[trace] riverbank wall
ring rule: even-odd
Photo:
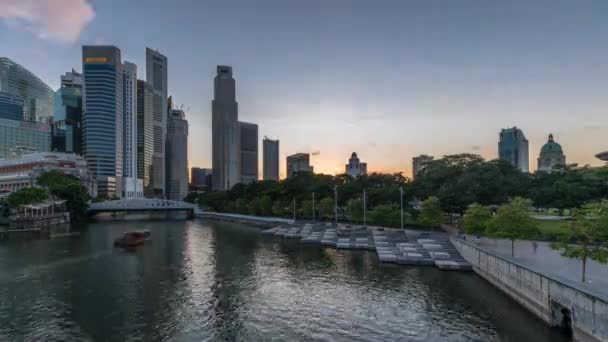
[[[472,265],[475,272],[501,290],[545,322],[551,326],[560,327],[570,321],[574,341],[591,342],[608,341],[608,298],[602,295],[573,282],[544,273],[521,264],[511,258],[504,257],[483,249],[467,241],[452,237],[452,243],[459,251],[462,256]]]
[[[213,219],[232,222],[243,223],[263,227],[274,227],[278,225],[285,224],[294,224],[294,220],[290,219],[271,217],[266,217],[247,215],[225,213],[211,212],[204,211],[194,213],[197,217]]]

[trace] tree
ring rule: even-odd
[[[358,198],[354,198],[347,201],[347,212],[350,217],[351,220],[355,222],[362,222],[363,220],[363,203],[362,199]]]
[[[301,202],[302,216],[306,218],[312,218],[313,209],[311,200],[304,200]]]
[[[586,204],[580,209],[576,210],[571,220],[571,224],[570,229],[561,241],[555,242],[551,244],[551,248],[562,251],[561,255],[570,258],[580,259],[582,263],[582,282],[586,281],[586,265],[588,259],[594,260],[600,263],[608,263],[608,199],[601,202],[591,203]]]
[[[260,203],[260,207],[261,215],[264,216],[271,216],[272,214],[272,201],[270,197],[266,195],[261,197]]]
[[[248,212],[250,215],[254,215],[256,216],[261,214],[261,210],[260,199],[256,197],[249,202],[248,207]]]
[[[90,199],[87,189],[79,183],[69,183],[67,184],[51,186],[51,193],[55,196],[66,201],[65,205],[73,218],[77,219],[84,216],[87,212],[89,206],[88,202]]]
[[[489,208],[480,204],[474,203],[466,210],[463,220],[464,231],[468,234],[473,234],[477,235],[483,233],[487,228],[488,224],[492,218]]]
[[[36,187],[24,187],[14,192],[10,193],[7,199],[7,202],[10,208],[16,208],[20,206],[35,203],[39,203],[48,200],[48,192],[44,189]]]
[[[250,213],[249,212],[248,203],[246,199],[242,198],[238,198],[235,202],[235,209],[237,213],[246,215]]]
[[[325,218],[334,218],[335,208],[334,204],[334,200],[331,198],[327,197],[320,200],[318,208],[320,217]]]
[[[376,225],[390,227],[400,227],[400,207],[395,204],[382,204],[374,207],[369,213],[369,222]]]
[[[51,170],[43,173],[36,179],[36,183],[40,186],[49,189],[55,186],[64,186],[70,184],[76,183],[80,183],[79,179],[74,176],[70,175],[58,170]]]
[[[529,215],[529,209],[533,203],[530,200],[517,197],[509,202],[500,206],[496,215],[490,222],[487,229],[488,235],[500,238],[505,238],[511,240],[511,256],[514,256],[514,241],[518,239],[530,239],[538,236],[539,232],[537,222]]]
[[[438,227],[442,222],[443,214],[438,197],[430,197],[421,202],[420,214],[418,218],[420,224],[427,226],[434,227]]]

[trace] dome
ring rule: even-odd
[[[548,142],[542,146],[540,154],[559,152],[557,153],[563,153],[562,149],[560,144],[554,142],[552,133],[551,135],[550,133]]]

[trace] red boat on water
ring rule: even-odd
[[[126,232],[123,236],[119,238],[114,241],[114,245],[118,247],[128,248],[129,247],[135,247],[143,244],[150,237],[151,233],[147,231],[138,231]]]

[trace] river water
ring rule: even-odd
[[[83,224],[81,237],[22,242],[11,241],[0,244],[0,341],[30,341],[78,340],[92,341],[218,341],[296,341],[300,340],[351,341],[563,341],[563,336],[549,328],[481,278],[472,273],[441,271],[433,267],[412,267],[379,264],[375,253],[343,251],[282,241],[261,236],[257,228],[231,223],[196,220],[186,221],[172,220],[154,221],[132,220],[115,223],[99,222]],[[133,253],[113,248],[113,240],[124,232],[136,229],[150,229],[153,238]]]

